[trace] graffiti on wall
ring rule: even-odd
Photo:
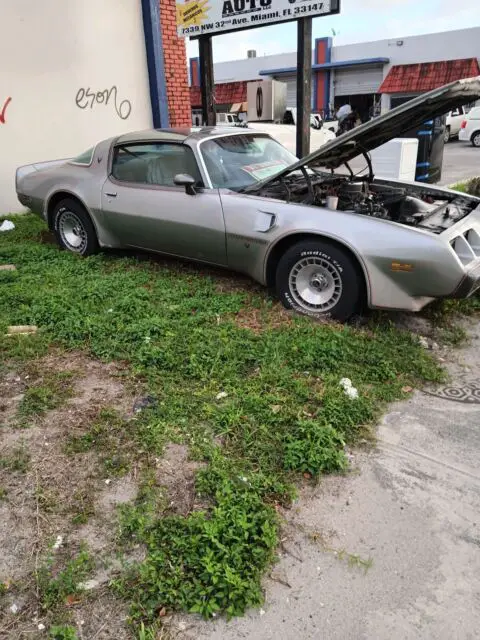
[[[117,86],[113,85],[111,88],[96,92],[91,90],[90,87],[86,88],[80,88],[76,94],[75,103],[81,109],[93,108],[96,105],[104,105],[106,106],[111,103],[111,99],[113,95],[113,103],[116,113],[122,120],[126,120],[130,116],[132,109],[131,103],[127,98],[119,102],[118,97],[118,91]]]
[[[9,97],[4,101],[3,106],[0,102],[0,124],[5,124],[6,122],[6,114],[7,108],[13,98]]]

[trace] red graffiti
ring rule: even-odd
[[[12,99],[11,97],[8,97],[4,103],[3,107],[0,112],[0,122],[1,124],[5,124],[5,118],[6,110],[8,106]]]

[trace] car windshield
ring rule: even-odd
[[[208,140],[199,145],[213,188],[228,188],[234,190],[239,190],[274,175],[295,162],[297,158],[276,141],[264,134],[243,134],[220,137]]]

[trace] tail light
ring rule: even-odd
[[[467,125],[467,121],[465,120],[463,120],[461,125],[461,129],[465,129]]]

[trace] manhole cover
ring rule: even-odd
[[[436,390],[430,391],[425,390],[424,393],[447,400],[471,404],[474,403],[480,404],[480,381],[469,381],[460,386],[447,386]]]

